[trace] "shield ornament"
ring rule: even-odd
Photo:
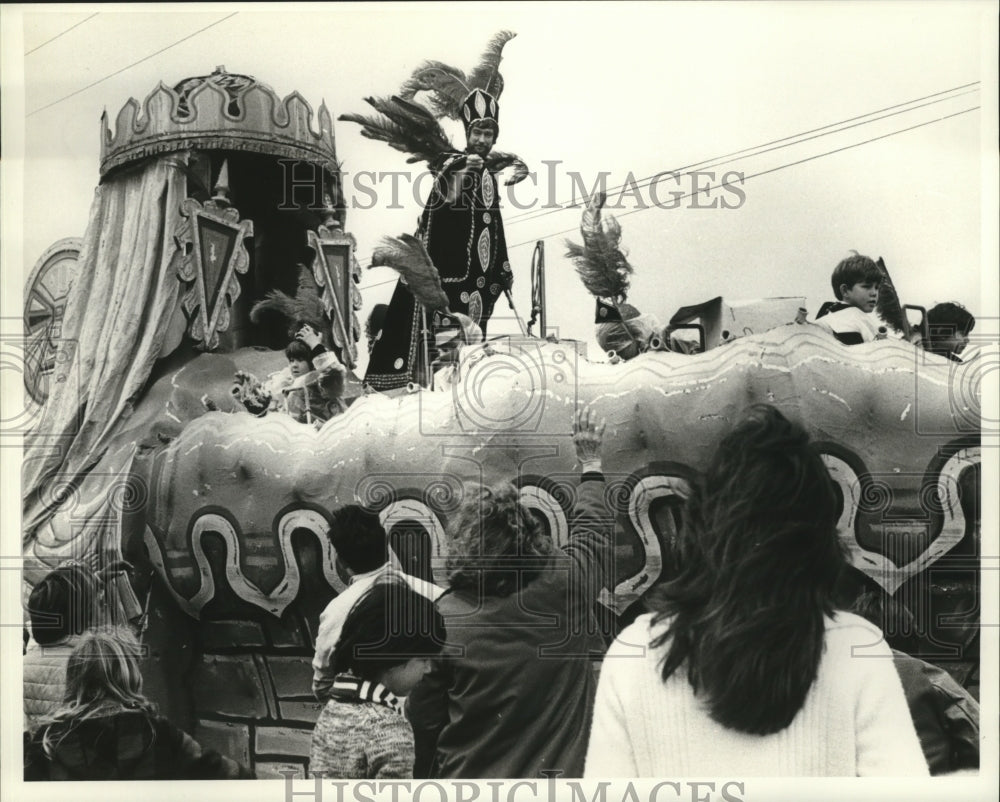
[[[244,240],[253,235],[253,225],[251,220],[239,221],[239,211],[233,208],[224,208],[210,200],[204,206],[194,199],[186,199],[181,206],[181,213],[185,220],[177,239],[183,250],[183,258],[178,273],[181,280],[192,283],[182,301],[182,307],[189,320],[188,332],[200,350],[211,351],[218,347],[218,333],[229,329],[231,305],[241,293],[237,273],[245,274],[249,267],[249,256]]]
[[[354,256],[355,242],[352,235],[334,227],[320,226],[317,231],[307,231],[307,243],[315,254],[311,267],[314,278],[320,290],[322,304],[329,320],[333,342],[341,354],[341,361],[349,368],[355,367],[357,362],[357,343],[360,338],[360,325],[355,311],[361,307],[361,297],[357,285],[360,281],[360,268]]]

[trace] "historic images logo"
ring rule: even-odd
[[[504,207],[519,212],[543,212],[584,206],[589,198],[601,192],[608,198],[604,209],[613,211],[649,209],[733,210],[741,208],[746,201],[743,172],[734,171],[719,172],[708,170],[668,171],[638,177],[631,171],[616,184],[617,177],[607,170],[589,175],[573,170],[561,171],[562,161],[543,159],[544,171],[530,171],[522,182],[509,184],[499,181]],[[424,206],[437,177],[427,170],[405,170],[341,172],[339,185],[333,185],[326,173],[311,163],[282,159],[284,194],[279,209],[296,210],[303,208],[322,210],[342,197],[351,209],[363,210],[380,209],[392,210]]]

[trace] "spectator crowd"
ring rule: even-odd
[[[755,406],[723,437],[704,475],[693,482],[670,563],[676,568],[645,600],[646,609],[607,643],[594,615],[598,597],[609,582],[614,520],[606,507],[601,455],[605,428],[588,407],[575,413],[573,437],[580,474],[567,544],[559,548],[509,484],[465,487],[460,508],[449,521],[445,587],[406,574],[395,560],[377,513],[355,505],[336,511],[331,543],[352,581],[318,618],[312,690],[323,706],[312,735],[309,772],[329,778],[517,778],[558,770],[564,777],[928,775],[976,769],[980,763],[978,702],[938,667],[889,648],[880,629],[886,601],[865,595],[845,603],[838,589],[848,566],[837,531],[837,491],[806,429],[771,406]],[[140,641],[122,615],[108,615],[110,576],[73,561],[50,571],[30,592],[24,661],[24,776],[26,780],[234,779],[253,776],[246,766],[201,745],[159,713],[143,693]],[[259,414],[279,409],[308,424],[337,413],[343,369],[308,325],[299,327],[287,353],[290,368],[265,391],[249,390],[246,376],[236,397]],[[831,281],[837,300],[823,306],[815,320],[848,345],[885,337],[873,316],[884,274],[874,260],[856,255],[838,264]],[[958,304],[946,303],[927,311],[927,351],[958,361],[976,320]]]

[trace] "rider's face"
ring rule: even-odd
[[[496,131],[491,127],[473,126],[469,131],[467,137],[467,152],[476,154],[480,156],[484,157],[490,152],[496,139]]]

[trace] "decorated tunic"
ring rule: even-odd
[[[498,297],[512,284],[512,273],[508,259],[495,176],[486,168],[456,176],[465,164],[466,154],[452,153],[444,162],[420,220],[420,232],[431,259],[441,278],[451,311],[466,314],[485,331]],[[388,308],[384,325],[374,345],[365,380],[375,390],[394,389],[420,379],[421,355],[421,309],[401,280],[396,287]],[[447,314],[436,314],[427,322],[430,329],[454,323]],[[448,201],[448,187],[453,179],[461,181],[456,199]]]

